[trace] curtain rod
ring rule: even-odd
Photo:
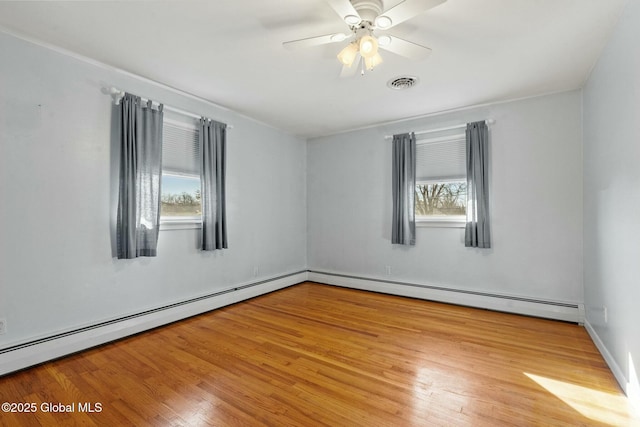
[[[419,135],[445,131],[465,128],[468,125],[466,124],[467,123],[463,124],[447,127],[428,130],[414,132],[415,135]],[[495,123],[495,119],[488,119],[484,121],[487,125],[490,125]],[[392,139],[394,135],[385,135],[384,139]]]
[[[179,114],[185,116],[199,119],[204,116],[184,110],[174,107],[163,104],[163,108],[168,111]],[[108,88],[109,93],[114,99],[116,105],[118,105],[121,99],[124,97],[125,91],[114,87],[110,87],[112,88]],[[228,129],[233,129],[233,125],[226,124]],[[148,101],[148,99],[141,97],[144,101]]]

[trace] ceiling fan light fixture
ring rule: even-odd
[[[344,21],[349,25],[358,25],[361,21],[360,17],[359,17],[355,15],[348,15],[344,17]]]
[[[377,54],[378,50],[378,42],[373,36],[367,35],[360,38],[359,43],[359,52],[364,59],[373,57]]]
[[[355,59],[358,52],[358,46],[356,42],[352,42],[343,49],[337,56],[338,60],[344,65],[350,67],[353,63]]]
[[[346,39],[347,37],[348,36],[342,33],[336,33],[338,34],[333,34],[330,38],[331,41],[334,42],[340,42]]]
[[[373,57],[365,58],[365,64],[366,68],[370,71],[372,71],[374,67],[382,63],[384,61],[379,53],[376,53]]]
[[[385,29],[391,27],[392,23],[392,19],[386,16],[382,15],[378,16],[375,20],[375,24],[378,28],[383,29]]]

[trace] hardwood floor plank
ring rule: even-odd
[[[0,426],[94,425],[99,426],[183,426],[206,425],[233,426],[550,426],[640,425],[622,392],[584,328],[572,324],[309,283],[304,283],[0,378],[0,402],[75,403],[74,413],[38,412],[34,414],[0,413]],[[82,402],[102,403],[101,413],[80,412],[77,405]]]

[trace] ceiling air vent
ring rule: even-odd
[[[403,76],[401,77],[394,78],[388,81],[387,86],[392,89],[397,90],[401,90],[408,89],[418,84],[418,78],[411,76]]]

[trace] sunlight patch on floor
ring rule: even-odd
[[[536,383],[561,400],[583,416],[592,420],[611,425],[628,425],[632,410],[627,398],[623,394],[617,395],[589,388],[524,372],[524,374]]]

